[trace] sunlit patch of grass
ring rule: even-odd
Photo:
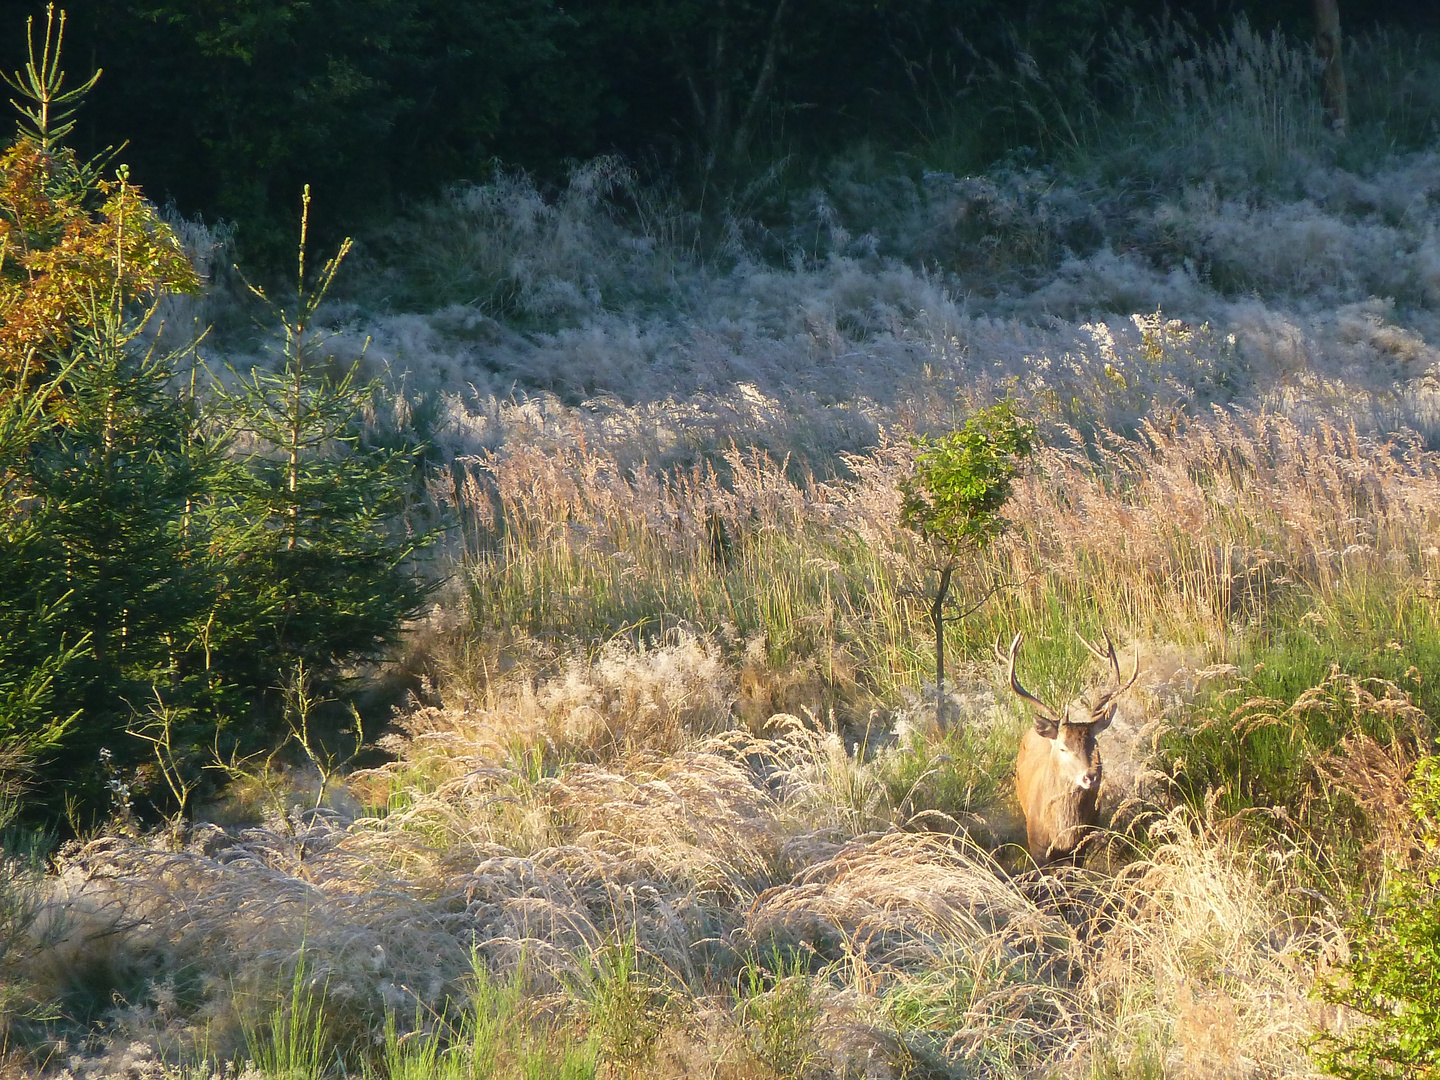
[[[378,1060],[367,1061],[363,1074],[367,1080],[591,1080],[597,1073],[597,1052],[594,1039],[574,1030],[561,1019],[547,1016],[537,1002],[526,996],[520,968],[507,977],[495,978],[477,956],[465,998],[457,1004],[458,1015],[431,1017],[419,1012],[410,1031],[400,1031],[392,1014],[387,1021]]]
[[[762,959],[754,955],[748,957],[740,973],[735,1009],[738,1021],[751,1039],[751,1048],[757,1063],[778,1077],[803,1078],[810,1075],[820,1056],[820,1046],[816,1030],[822,1012],[809,959],[802,953],[777,951]]]
[[[1006,538],[956,577],[956,607],[966,607],[998,586],[999,594],[946,631],[954,655],[985,667],[995,639],[1027,631],[1024,663],[1039,691],[1060,700],[1079,691],[1090,661],[1075,632],[1165,640],[1224,661],[1255,636],[1283,632],[1300,604],[1355,606],[1371,566],[1383,566],[1387,587],[1415,590],[1432,570],[1424,539],[1434,522],[1420,494],[1437,486],[1434,463],[1405,449],[1321,425],[1309,433],[1276,416],[1239,413],[1145,428],[1133,439],[1107,433],[1085,451],[1046,446],[1007,510],[1014,526]],[[727,479],[712,471],[672,475],[630,474],[606,451],[495,455],[485,465],[489,495],[475,505],[470,574],[475,637],[512,641],[517,634],[550,642],[661,641],[678,625],[710,636],[731,663],[809,664],[824,685],[841,718],[857,722],[876,706],[894,708],[927,671],[924,559],[899,524],[895,484],[909,470],[909,448],[893,445],[851,460],[854,479],[798,479],[765,455],[730,454]]]
[[[242,1025],[250,1064],[267,1080],[322,1080],[340,1060],[342,1049],[335,1044],[326,1002],[328,986],[308,971],[303,954],[294,968],[288,991],[278,994],[268,1014],[258,1017],[242,1014]]]
[[[1363,806],[1366,792],[1337,784],[1337,765],[1370,746],[1381,748],[1394,760],[1401,780],[1406,766],[1433,746],[1438,703],[1428,674],[1440,663],[1440,624],[1434,602],[1413,592],[1414,582],[1360,574],[1327,597],[1313,596],[1290,608],[1294,615],[1244,642],[1237,651],[1233,680],[1205,693],[1190,716],[1161,739],[1165,765],[1177,781],[1177,793],[1197,807],[1209,803],[1227,815],[1256,810],[1279,816],[1276,828],[1302,829],[1311,837],[1316,855],[1332,865],[1370,873],[1379,869],[1365,853],[1376,838]]]
[[[708,471],[662,481],[627,480],[617,462],[595,453],[566,459],[513,458],[492,462],[500,505],[477,546],[470,576],[473,607],[482,621],[476,630],[504,634],[516,631],[545,640],[606,642],[619,635],[641,640],[659,637],[678,625],[723,631],[735,646],[758,639],[771,667],[813,657],[823,678],[842,681],[854,669],[881,693],[912,670],[909,623],[912,614],[897,594],[897,581],[882,552],[853,530],[828,526],[824,515],[812,515],[815,496],[825,497],[813,478],[797,484],[786,473],[784,463],[736,454],[728,463],[746,485],[737,491]]]
[[[680,1007],[680,1000],[647,960],[634,935],[602,945],[578,958],[578,969],[569,981],[568,990],[588,1025],[598,1057],[610,1076],[646,1076],[655,1062],[660,1037]]]
[[[990,724],[977,730],[964,720],[936,739],[914,730],[900,745],[884,754],[877,764],[880,782],[897,821],[935,830],[960,825],[967,816],[985,812],[1008,790],[1018,741],[1018,730],[1009,723]]]

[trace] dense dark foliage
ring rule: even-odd
[[[30,74],[11,83],[22,98],[40,104],[0,160],[0,771],[29,776],[34,811],[66,814],[77,828],[106,809],[128,814],[135,796],[182,801],[209,756],[272,747],[284,724],[277,689],[300,678],[314,698],[334,690],[341,665],[381,655],[428,590],[411,559],[427,535],[403,520],[416,459],[413,447],[374,445],[364,421],[376,388],[336,371],[307,324],[340,264],[337,255],[285,305],[275,305],[287,342],[278,373],[255,372],[230,393],[210,386],[189,345],[167,348],[153,315],[164,296],[197,289],[198,279],[175,236],[128,178],[128,170],[84,163],[57,139],[64,117],[53,108],[62,82],[51,37]]]
[[[329,238],[391,213],[404,196],[426,196],[459,179],[484,179],[497,160],[556,176],[566,160],[612,151],[680,172],[712,208],[748,169],[787,154],[804,161],[862,140],[898,150],[961,131],[977,167],[1040,138],[1013,98],[1017,57],[1031,56],[1043,71],[1063,71],[1070,56],[1091,51],[1124,10],[1148,19],[1163,7],[1153,0],[639,0],[467,0],[226,0],[76,0],[70,5],[73,63],[106,70],[75,136],[86,152],[128,136],[127,159],[160,199],[174,198],[182,212],[238,222],[242,255],[276,262],[288,250],[290,202],[302,183],[312,183],[322,215],[316,235]],[[1221,27],[1242,10],[1254,24],[1309,35],[1309,0],[1217,2],[1182,6],[1204,26]],[[1392,1],[1343,11],[1355,32],[1377,19],[1422,29],[1435,22],[1434,12]],[[0,25],[20,26],[38,3],[0,3]],[[19,60],[17,33],[0,56],[8,70]]]

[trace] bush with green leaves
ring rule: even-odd
[[[944,699],[944,625],[955,618],[944,613],[953,577],[968,557],[988,546],[1007,527],[1001,511],[1010,497],[1013,480],[1034,448],[1034,431],[1007,400],[975,413],[961,428],[934,439],[922,436],[915,441],[918,454],[913,475],[902,482],[901,524],[918,533],[928,546],[938,582],[929,611],[935,636],[936,687],[941,703]],[[996,591],[993,587],[980,602]]]
[[[1418,763],[1411,785],[1412,803],[1421,842],[1428,856],[1419,867],[1397,871],[1375,913],[1352,925],[1350,957],[1339,974],[1322,985],[1321,992],[1327,1001],[1348,1007],[1369,1020],[1367,1025],[1340,1035],[1323,1035],[1317,1042],[1317,1058],[1328,1073],[1351,1080],[1416,1080],[1440,1076],[1440,865],[1434,857],[1440,848],[1440,757],[1431,756]]]

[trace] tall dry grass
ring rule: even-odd
[[[689,1076],[697,1068],[756,1078],[772,1075],[756,1047],[802,1045],[812,1075],[1094,1075],[1108,1068],[1130,1071],[1157,1054],[1163,1069],[1188,1075],[1311,1076],[1304,1046],[1316,1025],[1333,1022],[1306,993],[1316,972],[1345,952],[1337,922],[1298,896],[1287,862],[1248,848],[1222,823],[1177,810],[1153,829],[1154,847],[1116,877],[1080,870],[1006,877],[985,850],[933,834],[888,830],[857,835],[838,825],[815,789],[822,747],[800,730],[784,740],[720,739],[666,759],[617,761],[605,775],[582,763],[539,778],[499,766],[411,795],[408,809],[343,827],[317,821],[304,833],[312,855],[299,862],[282,829],[256,830],[215,851],[213,835],[178,853],[113,841],[75,853],[54,908],[102,901],[124,915],[114,932],[131,946],[166,952],[166,970],[200,972],[196,1014],[177,995],[127,1004],[114,1022],[208,1051],[244,1054],[245,1009],[265,1016],[267,987],[284,986],[301,965],[308,986],[324,989],[324,1045],[354,1063],[391,1023],[413,1041],[435,1035],[423,1020],[464,999],[469,951],[478,948],[485,964],[515,974],[533,1006],[577,1040],[594,1020],[596,983],[621,948],[632,948],[660,1043],[646,1075]],[[771,992],[804,1004],[806,1031],[788,1031],[762,1003]],[[513,825],[517,802],[546,823],[542,838]]]
[[[1436,455],[1411,440],[1379,440],[1328,424],[1306,429],[1273,413],[1234,410],[1143,423],[1133,436],[1055,426],[1016,493],[1010,534],[968,569],[962,594],[1009,582],[997,599],[954,628],[956,728],[936,731],[928,696],[923,550],[896,523],[895,481],[909,468],[909,444],[891,440],[824,480],[759,452],[731,451],[712,465],[666,472],[622,463],[615,450],[576,442],[547,454],[507,442],[451,476],[464,519],[469,616],[435,657],[445,676],[382,743],[391,761],[353,776],[322,810],[296,799],[249,826],[195,828],[186,841],[111,836],[66,854],[62,872],[27,893],[23,946],[4,961],[13,1012],[53,1003],[67,1020],[35,1019],[29,1036],[92,1015],[150,1048],[152,1063],[244,1058],[291,1002],[299,971],[328,1061],[375,1069],[456,1030],[475,962],[518,979],[512,1037],[555,1059],[600,1044],[603,1069],[763,1078],[776,1054],[818,1075],[1310,1075],[1309,1034],[1346,1021],[1308,998],[1316,974],[1345,956],[1336,862],[1314,857],[1324,835],[1253,826],[1264,814],[1185,792],[1174,739],[1195,759],[1206,743],[1331,718],[1334,738],[1310,745],[1306,783],[1330,782],[1377,845],[1403,833],[1392,788],[1407,767],[1365,715],[1416,715],[1407,690],[1324,682],[1303,702],[1251,692],[1245,714],[1205,704],[1203,682],[1263,655],[1269,641],[1374,604],[1358,634],[1390,633],[1397,604],[1421,619],[1435,568]],[[1007,776],[1020,726],[988,653],[997,631],[1027,628],[1026,682],[1057,698],[1101,674],[1071,632],[1108,627],[1143,657],[1142,691],[1106,735],[1107,808],[1128,801],[1110,857],[1041,874],[1003,844],[1019,839]],[[118,1075],[126,1066],[108,1049],[73,1053],[73,1074]],[[609,1037],[636,1018],[645,1013],[639,1041]]]
[[[1434,154],[1388,159],[1361,173],[1327,164],[1303,51],[1244,27],[1211,44],[1168,26],[1155,41],[1110,43],[1131,123],[1107,150],[1074,132],[1090,180],[1019,168],[982,177],[856,178],[796,200],[793,228],[764,238],[794,259],[767,263],[737,239],[717,261],[695,256],[693,222],[611,160],[583,166],[553,199],[516,174],[452,192],[376,241],[392,264],[330,313],[337,354],[386,368],[399,389],[393,414],[448,463],[431,490],[456,511],[457,597],[416,633],[434,679],[381,740],[387,762],[348,777],[321,807],[299,767],[259,815],[234,802],[210,824],[148,838],[120,832],[66,849],[50,870],[7,847],[0,897],[0,1055],[75,1077],[197,1076],[279,1058],[256,1041],[314,1042],[313,1075],[536,1074],[734,1077],[1310,1077],[1309,1034],[1350,1022],[1307,996],[1318,975],[1345,956],[1344,897],[1415,854],[1404,787],[1438,705],[1427,676],[1440,659],[1437,455],[1417,432],[1437,432]],[[1007,536],[964,568],[956,604],[996,596],[950,630],[952,726],[936,725],[924,549],[898,525],[897,481],[912,467],[907,433],[941,428],[1006,394],[1040,422],[1045,446],[1017,487]],[[1021,854],[1010,772],[1023,720],[992,661],[991,642],[1023,628],[1025,683],[1056,701],[1105,676],[1073,634],[1107,629],[1142,661],[1141,685],[1104,737],[1108,834],[1087,865],[1036,871]],[[1093,179],[1129,162],[1164,181],[1145,199]]]
[[[1274,175],[1324,154],[1331,146],[1315,87],[1319,64],[1311,49],[1289,40],[1280,30],[1258,31],[1241,14],[1227,33],[1208,41],[1193,25],[1165,14],[1148,34],[1129,21],[1110,34],[1101,52],[1102,78],[1124,103],[1115,116],[1099,116],[1094,130],[1072,135],[1074,151],[1130,157],[1132,168],[1138,159],[1160,175],[1222,169]]]
[[[474,634],[557,642],[637,640],[679,627],[712,635],[731,664],[741,668],[741,696],[762,694],[758,669],[807,668],[827,690],[829,702],[859,718],[879,702],[894,706],[927,667],[925,552],[898,524],[896,482],[910,466],[908,443],[888,440],[871,453],[845,457],[849,476],[823,481],[759,452],[728,451],[719,464],[665,473],[623,466],[609,450],[572,446],[542,452],[506,448],[483,455],[457,482],[469,529],[467,569]],[[1308,428],[1266,411],[1218,410],[1204,419],[1174,414],[1142,423],[1134,436],[1059,428],[1015,490],[1009,535],[965,569],[960,605],[1000,582],[1011,587],[953,631],[959,652],[983,669],[997,633],[1024,627],[1035,638],[1059,639],[1070,628],[1123,627],[1131,637],[1179,645],[1205,663],[1226,662],[1300,604],[1332,604],[1349,592],[1420,589],[1436,569],[1437,458],[1412,439],[1379,439],[1321,422]],[[1081,651],[1056,644],[1072,671],[1042,668],[1042,683],[1071,680]],[[766,703],[797,711],[781,694]]]

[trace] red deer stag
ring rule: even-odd
[[[1097,658],[1110,662],[1115,686],[1092,700],[1082,696],[1058,713],[1025,689],[1016,675],[1016,657],[1023,633],[1015,634],[1007,655],[996,641],[995,650],[1000,663],[1008,665],[1009,688],[1035,708],[1034,725],[1024,733],[1017,761],[1017,794],[1026,820],[1028,848],[1035,862],[1042,865],[1074,853],[1086,831],[1097,822],[1102,763],[1095,736],[1111,724],[1119,697],[1139,679],[1139,654],[1137,649],[1134,675],[1122,685],[1119,661],[1107,631],[1104,652],[1081,636],[1081,640]]]

